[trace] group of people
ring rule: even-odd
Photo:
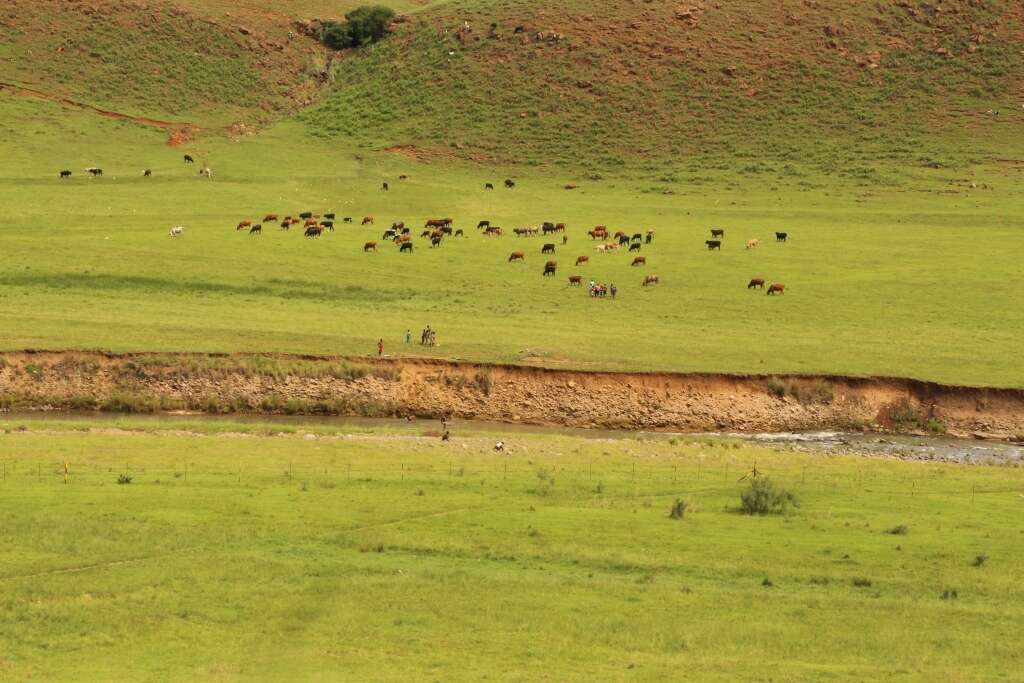
[[[593,297],[604,297],[610,293],[612,299],[616,298],[617,290],[615,284],[606,285],[602,283],[596,283],[593,279],[588,283],[587,290],[589,295]]]
[[[421,345],[430,346],[435,346],[437,343],[436,332],[428,325],[421,333]],[[384,348],[384,339],[379,339],[377,346],[378,356],[383,356]],[[410,345],[412,337],[411,330],[406,330],[405,337],[405,343]]]

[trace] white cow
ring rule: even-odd
[[[179,225],[171,228],[169,234],[172,237],[182,236],[185,227]]]

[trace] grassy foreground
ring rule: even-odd
[[[523,434],[509,438],[510,454],[492,453],[493,435],[460,433],[448,444],[421,435],[427,426],[387,432],[367,428],[347,433],[323,426],[164,422],[127,418],[97,431],[95,422],[5,422],[0,437],[0,517],[6,542],[0,546],[0,677],[9,680],[537,680],[714,680],[1019,681],[1024,661],[1015,641],[1023,616],[1020,470],[794,455],[720,441],[614,440]],[[740,476],[756,463],[760,471],[799,494],[803,506],[791,515],[753,519],[736,513]],[[668,509],[680,497],[692,506],[684,520],[668,519]],[[70,463],[70,484],[62,483],[64,461]],[[115,483],[126,472],[132,483]]]
[[[707,180],[653,184],[635,175],[592,181],[525,169],[424,166],[399,154],[356,153],[342,143],[313,143],[298,124],[286,124],[236,143],[212,137],[194,149],[165,147],[164,132],[78,113],[34,100],[6,98],[0,148],[9,161],[0,172],[8,223],[0,233],[0,349],[100,348],[121,351],[243,351],[366,354],[384,337],[386,353],[408,353],[401,337],[431,324],[439,333],[438,355],[485,361],[600,369],[899,375],[965,384],[1024,386],[1017,344],[1024,322],[1015,277],[1024,243],[1018,166],[1010,162],[957,169],[890,168],[892,184],[824,176],[761,177],[727,169],[709,170]],[[237,221],[306,210],[377,216],[377,227],[345,226],[317,241],[268,225],[261,238],[234,231]],[[469,234],[435,249],[419,238],[411,256],[385,243],[377,254],[363,254],[361,245],[398,219],[414,226],[447,215]],[[473,228],[484,217],[508,229],[549,220],[569,223],[569,245],[558,245],[559,276],[541,278],[543,239],[483,239]],[[642,251],[648,266],[631,268],[632,254],[597,255],[585,231],[599,223],[630,233],[654,228],[657,240]],[[594,301],[565,281],[573,273],[619,286],[618,300]],[[770,298],[745,288],[752,276],[786,283],[786,296]],[[211,163],[215,180],[204,181],[180,161],[183,150]],[[722,253],[708,253],[703,244],[712,225],[728,230]],[[103,165],[107,177],[91,181],[80,169]],[[526,265],[506,263],[511,250],[526,251]],[[662,277],[658,287],[639,286],[647,272]],[[508,174],[519,181],[513,192],[500,188]],[[182,238],[168,238],[170,226],[185,225]],[[71,181],[56,179],[62,167],[76,171]],[[785,245],[773,242],[777,229],[791,234]],[[763,241],[757,250],[742,247],[753,236]],[[590,255],[590,265],[573,267],[578,255]],[[493,181],[500,189],[485,193],[483,181]]]

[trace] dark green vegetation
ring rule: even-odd
[[[230,680],[367,679],[669,680],[684,672],[695,681],[759,680],[768,666],[774,681],[820,679],[875,681],[1011,681],[1024,666],[1015,635],[1023,618],[1020,470],[789,455],[720,441],[585,440],[543,435],[509,436],[509,454],[494,455],[493,438],[458,432],[448,445],[410,431],[339,434],[329,426],[126,420],[117,422],[9,420],[0,424],[0,517],[6,536],[0,551],[1,674],[4,679]],[[753,517],[740,514],[741,476],[755,464],[761,473],[800,495],[802,506],[783,515]],[[684,518],[667,514],[679,498],[687,502]],[[887,531],[904,523],[912,532],[896,538]]]
[[[346,13],[344,22],[326,22],[322,29],[321,40],[329,47],[334,49],[355,48],[362,47],[377,42],[385,36],[388,28],[395,15],[394,11],[387,7],[377,5],[373,6],[364,5]]]

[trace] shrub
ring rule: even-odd
[[[361,6],[345,14],[345,23],[326,22],[321,32],[321,40],[325,45],[334,49],[353,48],[374,43],[382,39],[386,33],[388,26],[395,15],[394,11],[389,8],[381,6]]]
[[[125,473],[123,473],[118,476],[117,483],[120,485],[126,485],[132,483],[133,477]]]
[[[852,580],[853,587],[872,587],[872,580],[862,577],[857,577]]]
[[[929,418],[924,427],[931,433],[939,435],[946,433],[946,427],[943,422],[935,418]]]
[[[489,371],[483,371],[477,373],[475,376],[474,381],[479,390],[486,396],[490,396],[493,386],[493,377]]]
[[[799,507],[799,501],[796,494],[777,487],[767,477],[755,477],[751,479],[749,488],[741,493],[741,509],[743,513],[750,515],[780,514],[786,511],[791,507]]]
[[[779,398],[783,398],[786,394],[786,385],[777,378],[772,378],[768,380],[767,387],[771,394]]]
[[[677,499],[670,509],[669,516],[670,519],[683,519],[688,507],[688,503],[681,499]]]
[[[901,524],[887,531],[890,535],[907,535],[909,528],[905,525]]]

